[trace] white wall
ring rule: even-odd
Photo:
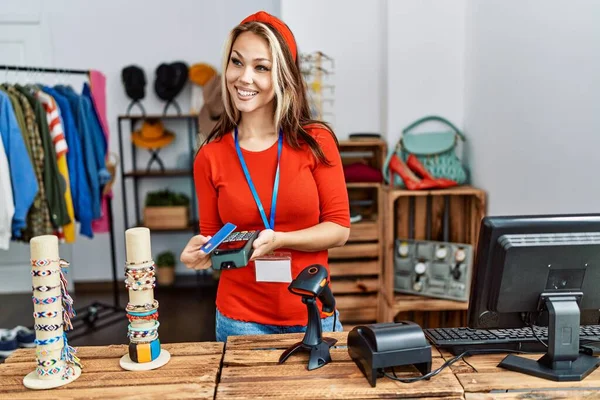
[[[469,137],[469,146],[474,182],[489,193],[489,214],[523,214],[597,212],[600,189],[598,182],[600,138],[600,2],[589,0],[530,0],[515,2],[500,0],[472,1],[468,2],[467,33],[467,83],[465,99],[465,128]]]
[[[320,1],[316,0],[281,0],[281,12],[282,18],[294,33],[300,53],[320,51],[333,58],[335,63],[335,74],[330,78],[335,85],[335,100],[333,108],[335,115],[334,130],[340,139],[347,138],[349,133],[362,132],[374,132],[381,133],[384,129],[381,111],[385,106],[384,92],[385,76],[385,66],[382,62],[385,51],[385,1],[343,0]]]
[[[387,14],[387,105],[387,137],[389,146],[395,146],[403,129],[412,122],[426,115],[441,115],[460,128],[463,122],[463,99],[465,80],[464,70],[465,34],[465,0],[389,0]],[[429,123],[418,130],[438,129],[436,123]]]
[[[248,15],[262,9],[276,15],[280,15],[280,5],[278,0],[231,0],[223,1],[201,0],[174,0],[167,2],[159,0],[108,0],[91,2],[71,0],[57,0],[50,3],[37,0],[2,0],[0,14],[8,13],[12,15],[36,15],[49,27],[51,66],[101,70],[107,77],[107,104],[111,136],[110,150],[117,152],[117,115],[124,114],[129,103],[120,80],[121,69],[128,64],[137,64],[144,69],[147,77],[146,98],[143,103],[148,113],[161,113],[164,105],[156,96],[153,89],[154,71],[160,63],[182,60],[188,63],[207,62],[219,68],[223,45],[229,30]],[[79,281],[111,279],[111,264],[108,234],[99,234],[92,240],[80,237],[73,247],[71,279]],[[120,181],[115,184],[114,208],[118,269],[120,272],[125,260]],[[173,249],[177,256],[191,235],[187,234],[171,234],[153,235],[152,245],[153,255],[165,249]],[[167,165],[182,162],[179,158],[187,152],[187,136],[185,130],[177,132],[178,138],[163,155]],[[177,97],[184,111],[189,111],[190,87]],[[189,190],[189,184],[185,181],[174,183],[175,187]],[[8,254],[0,252],[0,258],[7,260],[11,259]],[[75,78],[67,80],[79,87],[79,81]],[[178,272],[187,272],[182,265],[177,265]]]

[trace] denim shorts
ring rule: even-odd
[[[216,312],[216,340],[220,342],[226,342],[228,336],[245,335],[275,334],[290,333],[302,333],[306,331],[306,326],[299,325],[293,326],[286,326],[268,325],[251,322],[246,322],[233,319],[225,316],[217,309]],[[332,316],[322,319],[322,326],[323,332],[332,332],[334,316]],[[343,327],[339,317],[339,313],[336,309],[336,322],[335,331],[339,332],[343,331]]]

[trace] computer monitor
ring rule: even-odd
[[[554,380],[580,380],[600,365],[599,358],[579,354],[579,324],[598,324],[600,311],[600,214],[581,215],[549,215],[485,217],[481,222],[468,315],[469,327],[490,329],[526,327],[532,325],[548,325],[548,352],[537,361],[510,355],[500,363],[500,367]]]

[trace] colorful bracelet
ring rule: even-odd
[[[158,309],[159,305],[159,301],[155,299],[152,303],[148,303],[141,305],[133,305],[135,304],[128,303],[126,307],[126,311],[130,312],[131,311],[136,312],[149,311]]]
[[[32,290],[41,292],[45,292],[58,288],[60,288],[60,285],[55,285],[57,286],[36,286],[38,287],[32,286]]]
[[[35,339],[34,342],[37,345],[46,345],[58,342],[59,341],[63,338],[63,335],[60,335],[55,337],[47,339]]]
[[[142,317],[143,316],[148,316],[158,312],[157,308],[152,310],[148,311],[137,312],[133,311],[127,311],[127,312],[129,315]]]
[[[37,363],[39,367],[43,367],[45,368],[50,367],[56,364],[59,360],[57,359],[51,359],[47,360],[42,360],[44,361],[37,360]]]
[[[52,318],[56,317],[60,315],[60,312],[58,311],[40,311],[38,312],[34,312],[33,315],[34,318]]]
[[[61,295],[57,295],[57,296],[50,297],[42,299],[37,298],[34,296],[32,296],[33,303],[37,305],[47,305],[52,304],[61,299]]]
[[[64,364],[63,366],[57,367],[53,367],[49,369],[46,369],[42,367],[38,367],[37,366],[36,371],[39,376],[49,376],[61,373],[64,368]]]
[[[49,276],[53,274],[59,273],[61,271],[58,269],[56,270],[33,270],[31,271],[31,275],[34,277],[44,277]]]
[[[157,320],[158,318],[158,313],[156,312],[145,316],[139,316],[135,315],[127,314],[127,318],[128,318],[130,322],[135,321],[144,321]]]
[[[155,282],[155,278],[151,278],[153,279],[148,279],[144,281],[139,281],[131,282],[127,280],[125,280],[125,285],[128,290],[138,291],[145,290],[149,290],[155,288],[156,284]]]
[[[142,328],[132,326],[132,324],[129,324],[128,326],[128,330],[131,331],[136,332],[153,330],[157,330],[160,325],[160,322],[156,320],[155,322],[154,320],[154,325],[150,327],[146,327]]]
[[[66,260],[62,259],[55,260],[45,259],[31,259],[31,262],[32,266],[40,267],[44,267],[48,266],[52,263],[59,263],[60,268],[65,268],[69,266],[70,264]]]
[[[51,324],[49,325],[35,324],[34,329],[37,331],[47,331],[45,332],[54,331],[60,329],[63,327],[63,324]]]

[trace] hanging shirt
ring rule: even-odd
[[[80,234],[93,239],[92,222],[93,217],[91,189],[88,181],[80,137],[68,98],[53,88],[44,86],[43,91],[52,96],[57,103],[59,109],[65,136],[69,150],[67,154],[67,162],[69,173],[70,184],[75,216],[80,225]]]
[[[49,95],[38,89],[35,94],[42,104],[45,110],[50,133],[57,157],[57,166],[59,171],[66,183],[65,198],[65,202],[70,221],[59,229],[59,238],[63,236],[66,243],[75,243],[75,219],[74,210],[70,186],[70,180],[66,157],[68,150],[68,146],[65,138],[58,108],[53,98]]]
[[[43,175],[48,204],[50,211],[50,217],[54,228],[62,227],[70,221],[66,207],[64,196],[66,188],[66,183],[62,176],[59,174],[58,169],[55,150],[50,135],[45,112],[42,105],[33,95],[31,89],[18,85],[14,87],[21,92],[28,100],[35,112],[36,120],[45,154]]]
[[[35,197],[38,192],[38,186],[34,171],[25,146],[9,97],[5,93],[0,91],[0,131],[9,166],[15,209],[12,224],[12,233],[14,237],[20,237],[22,229],[26,227],[26,221],[27,213],[33,202]]]
[[[2,140],[0,140],[0,250],[8,250],[11,236],[11,229],[15,208],[12,188],[12,184],[10,176],[10,171],[7,157]]]
[[[280,181],[277,199],[275,230],[285,232],[305,229],[327,221],[346,227],[350,226],[348,196],[339,152],[331,133],[322,128],[314,126],[306,130],[318,142],[331,166],[319,163],[307,145],[296,151],[284,142],[280,163]],[[200,230],[202,235],[214,235],[227,221],[237,225],[237,230],[261,230],[265,227],[237,156],[232,134],[227,134],[221,140],[209,143],[201,148],[194,162],[194,177],[200,213]],[[250,262],[247,267],[221,271],[216,303],[220,312],[230,318],[264,324],[289,326],[306,324],[306,308],[298,296],[289,292],[287,283],[256,282],[254,262]],[[268,149],[257,152],[242,150],[245,161],[266,214],[270,216],[274,212],[270,208],[277,165],[277,141]],[[328,251],[305,252],[296,250],[279,249],[291,253],[292,276],[296,276],[307,266],[315,263],[324,265],[328,269]]]
[[[18,99],[18,103],[14,107],[15,110],[22,110],[25,126],[22,130],[23,138],[29,149],[30,160],[34,170],[38,185],[39,190],[27,215],[27,227],[22,230],[22,235],[19,240],[27,242],[33,237],[43,235],[52,234],[53,230],[45,187],[44,174],[44,166],[45,154],[34,112],[27,98],[13,86],[4,86],[10,96]]]

